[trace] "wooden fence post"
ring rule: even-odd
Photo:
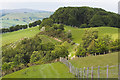
[[[119,76],[118,74],[118,80],[120,80],[120,65],[117,66],[119,66],[118,72]]]
[[[100,78],[100,66],[98,66],[98,78]]]
[[[84,71],[83,78],[85,78],[85,68],[84,66]]]
[[[79,70],[79,74],[80,76],[79,77],[81,78],[81,67]]]
[[[77,72],[77,70],[78,72],[77,67],[75,72],[76,74],[76,78],[78,76]]]
[[[91,67],[91,77],[93,80],[93,67]]]
[[[78,68],[78,79],[80,75],[79,70]]]
[[[71,73],[71,64],[69,61],[69,67],[70,69],[69,69]]]
[[[82,67],[81,69],[81,79],[82,77]]]
[[[109,65],[107,65],[107,79],[108,77],[108,73]]]
[[[89,75],[89,67],[87,67],[87,79]]]

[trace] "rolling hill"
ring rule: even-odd
[[[11,26],[13,26],[19,24],[19,25],[22,24],[27,24],[34,21],[38,20],[42,20],[44,18],[49,17],[52,13],[53,15],[53,12],[45,11],[36,10],[28,9],[15,9],[11,10],[7,9],[9,10],[0,10],[2,11],[2,15],[0,16],[0,20],[2,20],[2,28],[7,28]]]
[[[65,67],[67,66],[59,62],[55,62],[57,63],[52,63],[40,65],[32,66],[28,68],[24,69],[21,70],[7,75],[2,78],[74,78],[74,74],[73,76],[70,72],[69,74],[69,70],[68,67]]]
[[[98,30],[98,34],[99,38],[105,35],[110,35],[114,41],[114,39],[118,39],[118,29],[120,28],[108,27],[102,26],[104,27],[96,27],[92,29],[97,29]],[[84,33],[84,31],[87,29],[91,29],[89,28],[78,28],[67,26],[65,28],[66,31],[70,30],[72,34],[73,41],[77,43],[80,43],[82,41],[82,37]]]
[[[23,38],[28,37],[33,37],[38,33],[40,32],[39,27],[40,26],[36,26],[36,27],[29,28],[22,30],[12,32],[6,33],[4,34],[0,34],[0,37],[2,35],[2,46],[6,45],[7,44],[13,43]],[[58,41],[48,36],[44,35],[40,35],[40,37],[43,41],[43,43],[51,42],[56,44],[60,43]]]

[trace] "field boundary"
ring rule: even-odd
[[[68,68],[69,66],[69,72],[73,74],[73,76],[74,74],[76,78],[112,78],[117,75],[117,79],[119,75],[120,77],[120,74],[118,74],[118,71],[120,71],[120,64],[118,67],[118,65],[114,65],[110,66],[109,65],[105,66],[91,67],[89,67],[85,68],[87,67],[81,68],[77,68],[75,67],[65,58],[60,57],[60,62],[61,62],[67,66]],[[110,76],[113,75],[113,77]]]

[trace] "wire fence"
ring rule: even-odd
[[[115,65],[109,66],[110,65],[105,66],[91,67],[77,68],[72,65],[68,60],[64,58],[60,58],[60,62],[64,63],[68,68],[69,66],[69,72],[73,74],[74,75],[76,76],[74,77],[81,78],[118,78],[118,70],[119,72],[120,70],[120,65],[118,66],[119,65]],[[118,69],[119,66],[119,70]]]

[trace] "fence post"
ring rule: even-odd
[[[107,65],[107,79],[108,77],[108,73],[109,65]]]
[[[84,66],[84,71],[83,78],[85,78],[85,68]]]
[[[98,78],[100,78],[100,66],[98,66]]]
[[[82,67],[81,69],[81,79],[82,77]]]
[[[73,74],[75,74],[75,70],[73,65]]]
[[[69,70],[71,74],[71,63],[69,61],[69,67],[70,69]]]
[[[120,65],[117,66],[119,66],[118,71],[119,76],[118,74],[118,80],[120,80]]]
[[[87,79],[89,75],[89,67],[87,67]]]
[[[76,74],[76,78],[78,74],[77,75],[77,67],[75,72]]]
[[[93,65],[91,68],[91,77],[93,80]]]
[[[80,75],[79,72],[79,68],[78,70],[78,79]]]

